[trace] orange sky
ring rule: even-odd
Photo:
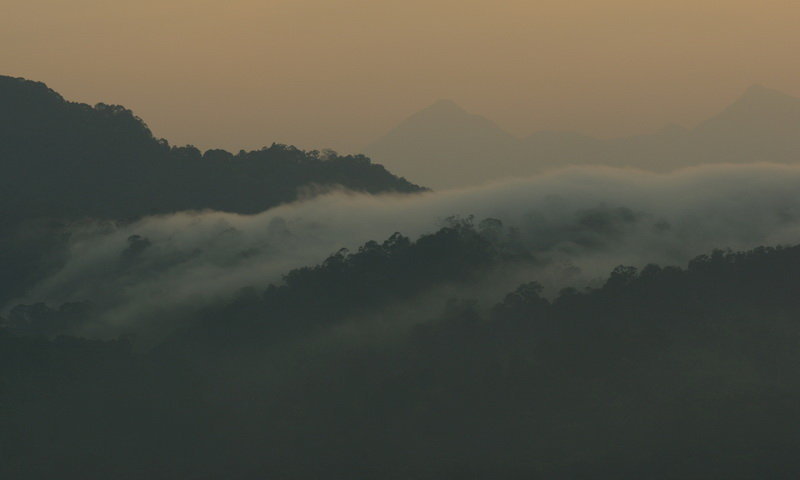
[[[341,151],[355,151],[415,111],[440,98],[450,98],[472,112],[486,115],[519,136],[540,129],[572,129],[604,137],[649,132],[671,121],[690,125],[721,109],[749,85],[757,82],[800,97],[800,4],[795,0],[669,0],[261,0],[138,0],[132,3],[103,0],[4,0],[0,20],[0,73],[43,81],[72,100],[124,104],[146,120],[156,134],[178,144],[191,143],[200,147],[255,148],[275,141],[309,147],[332,147]]]

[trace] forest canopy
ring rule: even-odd
[[[242,213],[254,213],[279,204],[297,199],[302,187],[313,185],[344,188],[367,192],[419,192],[421,188],[392,174],[363,155],[339,155],[331,151],[307,151],[276,143],[256,151],[231,153],[215,148],[202,153],[193,146],[171,146],[165,139],[156,139],[142,120],[122,106],[101,103],[94,106],[67,101],[41,83],[0,75],[0,186],[7,200],[0,204],[0,217],[5,218],[4,227],[32,218],[79,219],[88,217],[120,220],[173,211],[210,209]]]
[[[697,257],[685,267],[618,267],[599,288],[565,289],[552,299],[544,297],[537,282],[523,284],[492,306],[457,297],[442,304],[435,315],[419,311],[401,328],[385,329],[378,320],[388,315],[413,315],[413,309],[391,310],[437,282],[463,283],[505,258],[488,233],[465,221],[412,241],[398,234],[381,243],[370,242],[354,253],[339,252],[318,266],[291,271],[282,283],[261,291],[247,291],[226,305],[206,309],[192,326],[178,330],[152,349],[136,351],[129,338],[101,341],[31,333],[36,322],[80,317],[78,307],[66,306],[56,311],[16,309],[0,335],[3,374],[3,451],[10,452],[2,468],[13,478],[71,477],[91,461],[98,475],[117,478],[218,477],[346,478],[597,478],[679,477],[750,478],[763,474],[774,478],[799,465],[791,447],[796,442],[800,380],[793,366],[798,362],[800,247],[762,248],[744,252],[717,251]]]
[[[574,479],[797,478],[800,406],[800,244],[800,169],[791,166],[755,165],[697,167],[667,174],[584,166],[480,187],[430,193],[361,156],[304,150],[280,144],[249,152],[174,146],[154,137],[144,122],[123,106],[72,104],[40,83],[0,76],[0,320],[0,479],[322,479]]]

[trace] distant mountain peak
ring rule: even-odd
[[[776,92],[776,90],[767,87],[762,84],[757,83],[750,86],[745,90],[744,95],[756,95],[771,92]]]
[[[512,157],[519,140],[485,117],[468,112],[451,100],[441,99],[407,117],[383,136],[365,148],[366,153],[401,175],[411,177],[424,184],[437,188],[468,184],[487,178],[491,165],[485,159],[496,157]]]
[[[791,103],[800,102],[800,99],[774,89],[766,87],[760,84],[754,84],[746,89],[736,102],[732,105],[769,105],[776,104],[783,105],[787,103]]]
[[[800,98],[795,97],[771,88],[756,84],[747,88],[739,98],[717,115],[698,125],[698,130],[717,129],[715,130],[733,131],[745,126],[782,131],[787,128],[794,129],[800,122]]]
[[[453,100],[445,99],[440,99],[406,118],[386,135],[389,137],[408,134],[418,139],[418,135],[437,137],[452,135],[467,141],[474,136],[483,137],[494,137],[511,138],[511,136],[490,120],[480,115],[470,113],[457,104]]]
[[[431,118],[436,119],[449,119],[462,118],[474,116],[468,112],[452,100],[448,99],[440,99],[412,115],[409,119]]]

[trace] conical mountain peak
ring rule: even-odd
[[[473,183],[490,175],[491,165],[486,159],[500,157],[509,157],[519,141],[486,117],[468,112],[451,100],[439,100],[406,118],[382,137],[365,149],[367,154],[401,175],[411,177],[423,184],[437,188]]]
[[[409,116],[390,132],[387,137],[410,135],[416,139],[420,136],[443,137],[450,137],[454,139],[461,137],[461,141],[468,141],[476,136],[480,138],[493,137],[512,137],[492,121],[480,115],[470,113],[450,99],[443,99],[437,101]]]
[[[440,99],[419,111],[411,115],[408,120],[417,121],[423,119],[430,119],[438,121],[449,121],[467,118],[475,116],[468,112],[452,100],[446,99]]]
[[[800,121],[800,99],[779,91],[760,85],[752,85],[739,98],[720,113],[706,121],[697,128],[701,130],[710,129],[721,129],[732,132],[745,127],[751,128],[755,127],[782,130],[788,127],[793,129]]]
[[[763,106],[782,105],[796,103],[800,103],[800,99],[771,88],[769,88],[759,84],[755,84],[746,89],[745,91],[733,105],[758,106]]]
[[[464,109],[451,99],[439,99],[424,109],[422,110],[425,111],[448,112],[467,113]]]

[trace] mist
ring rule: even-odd
[[[497,479],[800,479],[800,216],[800,34],[798,1],[564,1],[414,0],[390,3],[361,0],[144,0],[139,2],[7,0],[0,22],[0,132],[0,479],[460,480]]]
[[[338,191],[274,208],[253,216],[206,211],[153,216],[130,223],[92,223],[72,226],[68,259],[60,270],[38,282],[26,295],[6,304],[5,311],[15,305],[42,302],[55,306],[68,302],[90,302],[105,335],[130,331],[167,318],[179,318],[181,311],[228,299],[245,287],[264,288],[295,268],[316,264],[343,248],[354,250],[369,240],[382,241],[397,231],[412,238],[435,231],[453,217],[498,220],[537,261],[515,267],[515,273],[502,276],[506,282],[491,280],[498,294],[522,281],[539,280],[552,293],[565,286],[591,285],[619,264],[642,266],[646,264],[680,265],[715,248],[745,249],[762,245],[795,244],[800,233],[800,167],[761,164],[694,167],[667,174],[600,167],[575,167],[528,178],[503,181],[485,186],[409,195],[364,195]]]

